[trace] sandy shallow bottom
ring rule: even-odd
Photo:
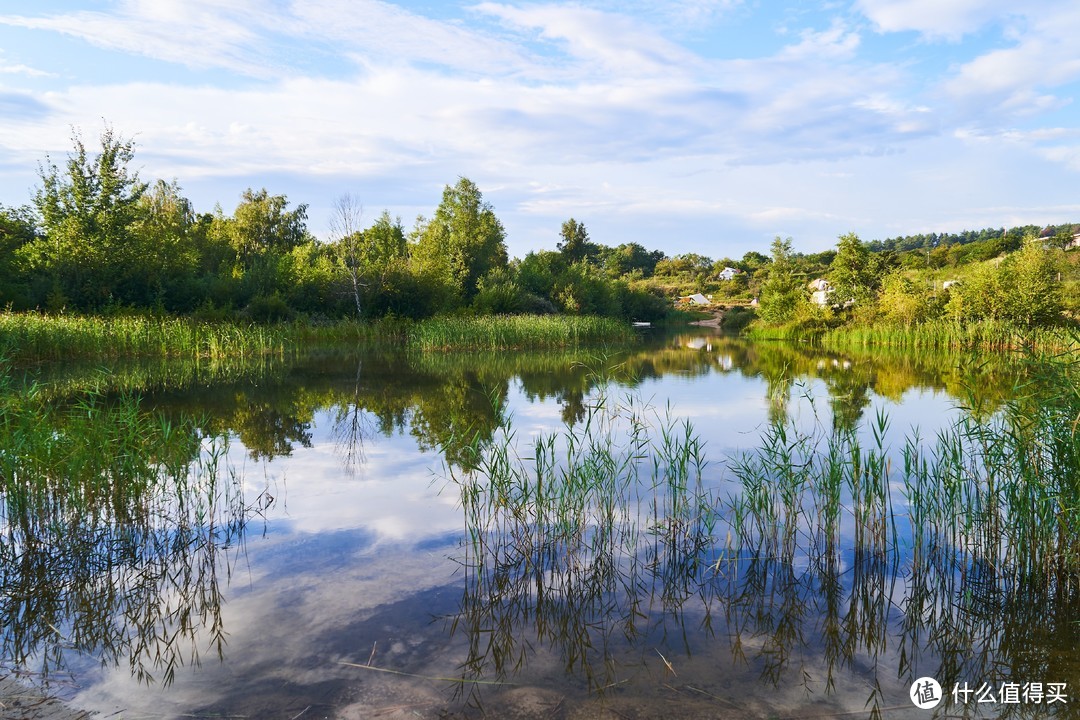
[[[86,720],[92,716],[88,713],[74,709],[59,699],[48,697],[38,690],[11,677],[2,677],[0,681],[0,718],[7,720]]]

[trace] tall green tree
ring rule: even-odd
[[[793,321],[801,306],[807,302],[807,291],[803,283],[794,273],[792,238],[782,239],[778,236],[773,239],[771,247],[771,262],[767,267],[768,275],[760,290],[758,315],[767,323],[777,325]]]
[[[1033,235],[1029,235],[1019,250],[1007,256],[997,264],[986,262],[978,266],[965,276],[962,283],[951,290],[947,309],[957,320],[966,321],[984,319],[1008,320],[1025,326],[1048,325],[1061,321],[1063,302],[1058,276],[1061,266],[1060,250],[1047,248],[1044,243]]]
[[[563,222],[560,231],[561,240],[557,243],[557,247],[568,263],[584,260],[595,253],[596,248],[589,240],[589,236],[585,225],[571,218]]]
[[[463,176],[454,186],[445,186],[441,203],[430,221],[418,220],[412,257],[421,275],[447,278],[450,289],[461,300],[468,302],[476,295],[479,280],[493,269],[506,268],[508,259],[504,229],[489,203],[484,200],[477,185]]]
[[[22,250],[37,238],[37,224],[32,210],[27,206],[13,208],[0,205],[0,305],[12,304],[17,307],[27,307],[32,304],[29,295],[28,281]]]
[[[191,202],[183,196],[178,182],[158,180],[139,198],[139,215],[132,228],[133,239],[139,248],[139,275],[132,279],[132,293],[136,305],[161,305],[170,310],[191,310],[197,303],[192,285],[199,262],[198,221]]]
[[[63,170],[48,159],[38,168],[42,184],[35,193],[34,200],[45,236],[32,255],[37,265],[52,276],[55,292],[63,293],[81,308],[97,307],[115,300],[114,293],[123,282],[125,274],[137,272],[141,254],[132,229],[141,215],[140,199],[148,187],[128,167],[134,155],[134,143],[107,126],[100,137],[100,153],[91,157],[78,131],[72,137],[73,147]]]
[[[270,195],[265,188],[255,191],[251,187],[242,193],[240,202],[235,210],[227,232],[242,261],[247,262],[264,254],[287,252],[310,239],[306,226],[308,205],[304,204],[297,205],[294,210],[288,210],[288,200],[286,195]]]
[[[840,236],[835,255],[829,267],[828,277],[833,290],[833,300],[839,304],[853,299],[857,305],[867,305],[873,298],[876,287],[880,284],[875,276],[868,248],[854,232]]]

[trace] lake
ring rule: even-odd
[[[180,491],[96,500],[108,511],[73,513],[62,500],[5,504],[0,609],[4,668],[78,706],[108,717],[391,718],[929,717],[938,714],[1023,717],[1068,716],[1080,701],[1080,598],[1074,578],[1005,572],[1017,555],[977,526],[951,527],[962,506],[911,498],[952,497],[947,491],[900,479],[915,455],[964,416],[990,425],[1027,379],[1024,363],[1008,357],[827,351],[806,345],[752,342],[704,330],[648,334],[632,349],[491,354],[323,351],[230,364],[156,362],[11,371],[18,384],[31,377],[51,436],[69,433],[92,388],[93,412],[136,411],[178,432],[176,456],[154,449],[154,467],[173,467]],[[781,456],[797,469],[812,466],[810,449],[831,449],[853,482],[825,485],[776,470]],[[911,693],[936,694],[918,679],[936,678],[943,703],[931,711],[916,708]],[[112,439],[92,440],[107,455]]]

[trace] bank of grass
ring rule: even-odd
[[[607,318],[566,316],[514,316],[438,317],[416,322],[394,319],[363,322],[351,321],[315,324],[300,320],[274,324],[247,324],[139,316],[110,317],[0,312],[0,355],[16,362],[40,362],[84,359],[147,358],[197,358],[220,359],[289,353],[314,347],[385,346],[407,346],[420,350],[497,350],[537,348],[563,348],[632,342],[634,333],[626,324]]]
[[[592,316],[524,315],[500,315],[473,317],[437,317],[418,322],[409,329],[409,344],[419,350],[494,350],[574,347],[605,344],[624,344],[632,342],[635,337],[633,330],[624,323],[613,319]]]
[[[910,325],[878,324],[857,324],[832,327],[822,324],[796,324],[781,326],[769,326],[753,323],[745,333],[753,339],[762,339],[810,342],[837,349],[856,347],[890,347],[910,349],[949,350],[985,350],[1004,351],[1031,348],[1050,352],[1080,349],[1080,337],[1075,327],[1025,327],[1006,321],[988,320],[966,323],[943,319]]]

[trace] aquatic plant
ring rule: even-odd
[[[510,316],[438,317],[416,322],[387,318],[371,322],[344,321],[328,324],[315,324],[299,321],[272,324],[209,322],[185,318],[161,318],[150,316],[79,316],[0,312],[0,355],[13,361],[28,362],[114,358],[159,357],[221,360],[227,358],[294,353],[314,347],[398,346],[419,350],[499,350],[533,348],[566,348],[633,342],[636,337],[627,324],[607,318],[583,316]]]
[[[467,570],[460,611],[449,623],[470,640],[459,691],[472,679],[510,677],[523,667],[536,643],[558,650],[567,672],[582,675],[591,691],[603,693],[628,670],[610,653],[616,636],[634,644],[668,621],[679,627],[692,610],[707,633],[716,606],[724,608],[734,653],[743,655],[751,638],[765,679],[779,686],[809,636],[823,636],[829,691],[837,668],[857,662],[874,663],[899,642],[901,683],[929,673],[945,684],[975,678],[995,683],[1070,676],[1054,653],[1031,654],[1033,627],[1054,626],[1073,637],[1080,578],[1080,361],[1070,357],[1030,357],[1029,382],[1015,389],[1013,400],[994,413],[970,407],[929,442],[913,430],[894,448],[889,418],[881,411],[860,428],[817,422],[808,428],[783,418],[769,424],[758,447],[717,465],[710,483],[702,479],[708,461],[691,425],[651,409],[632,394],[619,399],[601,382],[582,419],[557,434],[539,437],[519,453],[511,418],[489,445],[476,444],[474,470],[449,473],[464,509],[465,539],[460,560]],[[873,685],[867,706],[872,717],[886,709],[882,687]],[[1021,613],[1026,630],[1001,614],[1003,607]],[[722,495],[725,472],[737,481]]]
[[[431,318],[417,323],[408,335],[411,346],[423,350],[499,350],[533,348],[563,348],[610,343],[631,343],[636,337],[627,324],[614,319],[592,316],[522,315],[492,315],[473,317],[455,317],[451,316]]]
[[[269,497],[246,498],[239,477],[226,466],[227,440],[202,437],[193,418],[173,419],[144,411],[134,395],[107,398],[91,394],[62,403],[47,401],[34,385],[14,390],[6,373],[0,379],[0,661],[35,673],[44,680],[65,667],[68,654],[91,654],[110,664],[129,663],[133,675],[145,681],[170,682],[179,666],[197,662],[206,647],[221,655],[225,644],[219,581],[231,561],[225,549],[238,543],[250,518],[265,509]]]

